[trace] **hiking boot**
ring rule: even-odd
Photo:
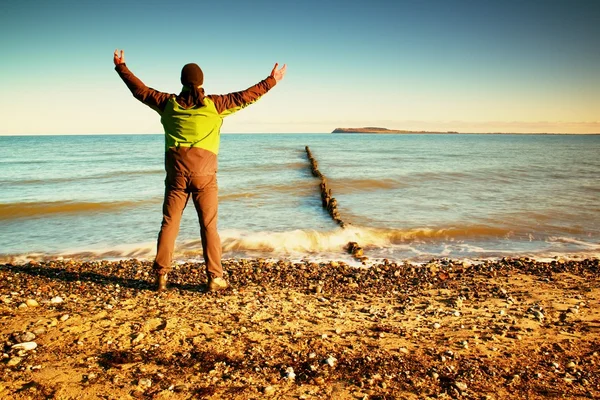
[[[167,275],[166,273],[164,274],[157,274],[156,277],[156,290],[157,292],[161,292],[166,291],[167,287]]]
[[[216,277],[209,280],[208,285],[208,291],[213,292],[219,291],[227,288],[228,284],[226,280],[220,277]]]

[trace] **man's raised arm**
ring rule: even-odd
[[[154,89],[148,87],[127,68],[125,61],[124,50],[115,50],[114,55],[114,59],[115,69],[121,78],[125,83],[135,98],[147,105],[159,113],[163,111],[166,103],[172,95],[167,93],[160,92]]]
[[[208,97],[214,101],[216,108],[220,115],[227,116],[255,102],[272,88],[280,81],[282,80],[286,72],[287,67],[285,64],[281,69],[277,70],[278,64],[276,63],[269,76],[257,84],[245,90],[224,95],[209,95]]]

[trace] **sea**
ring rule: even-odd
[[[219,158],[219,226],[224,258],[255,258],[315,261],[335,260],[358,263],[345,249],[350,241],[362,247],[369,263],[385,260],[420,263],[441,258],[472,261],[510,257],[529,257],[541,260],[561,258],[594,258],[600,256],[600,135],[415,134],[222,134]],[[0,263],[45,259],[153,259],[160,224],[164,185],[164,135],[122,135],[0,136]],[[174,256],[176,262],[202,262],[202,250],[196,213],[191,200],[184,212]],[[339,227],[322,207],[318,179],[312,175],[304,146],[308,146],[329,184],[346,228]]]

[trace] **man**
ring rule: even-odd
[[[215,291],[227,288],[221,263],[221,244],[217,229],[218,193],[216,174],[222,119],[254,102],[283,79],[286,71],[286,64],[279,71],[276,64],[268,77],[257,84],[243,91],[222,95],[205,95],[202,86],[204,77],[199,65],[186,63],[181,72],[182,89],[179,95],[160,92],[148,87],[131,72],[125,64],[124,51],[115,50],[114,55],[115,69],[132,93],[134,97],[159,113],[165,134],[165,166],[166,174],[162,224],[158,238],[156,259],[154,263],[157,291],[166,291],[167,274],[170,270],[175,241],[178,233],[182,214],[189,198],[192,198],[199,219],[204,259],[207,267],[208,283],[208,290]]]

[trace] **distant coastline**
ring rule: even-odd
[[[456,134],[460,132],[452,131],[443,132],[439,131],[425,131],[403,130],[395,130],[379,127],[363,127],[361,128],[337,128],[332,131],[332,133],[366,133],[389,134],[413,134],[417,133],[438,134]]]
[[[360,128],[336,128],[330,133],[346,133],[355,134],[359,133],[374,134],[496,134],[519,135],[598,135],[599,133],[555,133],[549,132],[545,133],[543,132],[539,133],[515,132],[469,132],[447,131],[428,131],[406,130],[397,130],[380,127],[362,127]]]

